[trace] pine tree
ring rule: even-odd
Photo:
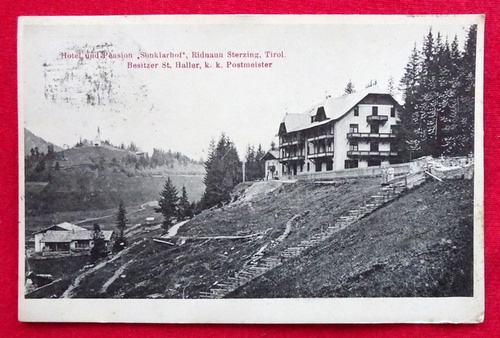
[[[353,80],[349,80],[349,82],[347,84],[345,90],[344,88],[344,93],[346,94],[350,94],[355,93],[355,90],[354,85],[352,81]]]
[[[403,108],[399,115],[401,125],[398,136],[398,151],[402,160],[407,161],[420,155],[420,138],[418,134],[420,119],[417,110],[421,74],[420,55],[415,44],[405,69],[405,73],[400,82],[401,89],[403,94],[404,103]]]
[[[255,178],[255,160],[256,162],[255,154],[255,150],[253,146],[248,145],[245,157],[245,180],[248,181],[253,181]]]
[[[370,82],[365,85],[365,88],[370,88],[368,87],[376,86],[377,84],[377,80],[370,79]]]
[[[92,234],[93,243],[93,247],[91,249],[91,258],[94,263],[100,258],[104,257],[107,255],[107,251],[105,242],[104,235],[98,223],[94,223]]]
[[[476,26],[470,26],[463,53],[459,49],[457,36],[449,45],[447,37],[444,42],[441,34],[434,35],[431,29],[424,39],[422,50],[419,54],[415,47],[405,70],[405,74],[401,80],[401,85],[405,102],[403,111],[400,115],[403,134],[405,139],[405,153],[417,151],[412,155],[465,155],[473,151],[474,127],[474,109]]]
[[[396,90],[395,86],[395,82],[393,76],[390,76],[387,83],[387,92],[391,95],[393,96],[394,95]]]
[[[239,159],[236,149],[234,145],[229,138],[222,134],[216,146],[214,141],[211,142],[208,158],[205,162],[205,166],[206,172],[204,182],[206,187],[201,202],[204,208],[210,208],[217,205],[221,206],[230,200],[230,192],[242,179],[242,164]]]
[[[113,248],[115,252],[121,251],[127,245],[126,240],[124,233],[126,226],[126,225],[128,221],[126,217],[127,212],[122,201],[120,201],[119,204],[116,221],[117,226],[118,230],[118,235],[115,240]]]
[[[162,214],[164,219],[163,224],[164,229],[168,230],[172,224],[172,218],[177,216],[177,212],[178,204],[179,199],[177,189],[173,185],[169,177],[168,177],[165,184],[163,189],[160,193],[159,208],[156,208],[155,211]]]
[[[459,81],[459,86],[458,90],[459,94],[458,125],[460,135],[458,151],[460,155],[465,155],[474,152],[474,108],[475,102],[474,98],[475,92],[475,69],[476,49],[477,29],[477,25],[472,25],[469,29],[466,40],[460,69],[461,75]]]
[[[265,165],[264,161],[261,160],[265,153],[262,148],[262,144],[259,144],[256,152],[254,146],[247,145],[247,151],[245,157],[245,175],[247,181],[253,181],[262,179],[264,177]]]
[[[187,192],[185,186],[183,186],[181,191],[181,195],[178,206],[178,217],[177,217],[179,221],[183,220],[188,217],[192,217],[193,213],[190,202],[189,203]]]
[[[265,162],[261,158],[265,155],[265,151],[263,149],[261,144],[259,144],[255,155],[256,159],[256,179],[263,179],[265,175]]]

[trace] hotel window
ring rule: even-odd
[[[332,171],[333,169],[333,162],[332,160],[328,160],[326,163],[326,170],[328,171]]]
[[[395,117],[396,116],[395,111],[395,107],[391,107],[390,117],[391,115],[391,117]]]
[[[357,133],[358,131],[358,124],[350,124],[349,127],[349,132],[352,133]]]
[[[356,168],[358,168],[358,160],[345,160],[345,169]]]
[[[359,107],[357,106],[355,107],[354,108],[354,116],[359,116]]]
[[[322,162],[320,161],[316,161],[315,166],[315,171],[317,172],[321,172],[322,170]]]
[[[377,116],[378,114],[378,108],[377,106],[373,106],[372,109],[372,114],[373,116]]]
[[[358,151],[358,142],[354,141],[353,141],[349,143],[349,151]]]

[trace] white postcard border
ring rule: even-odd
[[[24,97],[23,84],[19,83],[18,101],[19,107],[19,258],[18,317],[20,321],[33,322],[116,322],[143,323],[425,323],[471,323],[484,321],[484,211],[483,99],[484,16],[478,15],[445,16],[456,23],[477,24],[476,96],[475,107],[474,246],[474,297],[433,298],[359,298],[301,299],[220,299],[216,300],[142,299],[25,299],[24,294],[25,255],[24,216],[24,124]],[[236,15],[186,16],[155,16],[42,17],[20,17],[18,24],[18,79],[24,79],[24,68],[21,60],[23,27],[29,25],[65,25],[69,23],[87,25],[113,24],[122,25],[143,23],[152,24],[218,24],[222,23],[317,24],[341,23],[352,24],[393,24],[409,23],[413,20],[431,24],[444,16],[362,15],[305,15],[297,16],[281,15],[259,16]]]

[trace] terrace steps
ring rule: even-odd
[[[209,292],[200,292],[198,297],[206,299],[213,299],[222,298],[233,291],[286,262],[299,256],[305,251],[315,246],[319,245],[339,231],[351,225],[371,213],[384,204],[390,202],[396,198],[406,189],[406,185],[392,184],[391,185],[382,187],[377,194],[373,195],[357,208],[349,210],[329,225],[323,227],[320,231],[292,246],[287,247],[278,254],[266,256],[266,250],[261,250],[252,256],[252,257],[243,268],[232,275],[222,280],[211,288]],[[287,232],[290,232],[290,226],[300,218],[300,215],[296,215],[291,218],[287,224]],[[424,179],[419,181],[413,182],[412,186],[418,185],[424,182]],[[281,240],[285,239],[280,237]]]

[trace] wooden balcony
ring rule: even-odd
[[[395,139],[397,134],[393,133],[379,133],[359,132],[349,132],[351,133],[347,133],[347,138],[350,139]]]
[[[287,155],[289,156],[281,157],[280,157],[279,161],[281,162],[285,162],[296,161],[305,160],[305,156],[303,155]]]
[[[396,156],[399,154],[395,151],[379,151],[359,150],[349,150],[351,151],[347,151],[347,156],[352,157],[367,157],[374,156],[383,157]]]
[[[386,115],[370,115],[366,117],[367,123],[382,123],[382,124],[388,121],[388,116]]]
[[[313,142],[321,140],[334,139],[334,134],[328,133],[329,134],[324,134],[310,137],[307,139],[309,142]]]
[[[300,139],[291,139],[293,140],[289,140],[281,142],[279,147],[281,148],[290,146],[297,145],[300,143],[304,142],[304,140]]]
[[[334,156],[334,152],[332,151],[322,151],[324,152],[320,152],[308,154],[308,158],[311,159],[321,158],[328,157],[332,157]]]

